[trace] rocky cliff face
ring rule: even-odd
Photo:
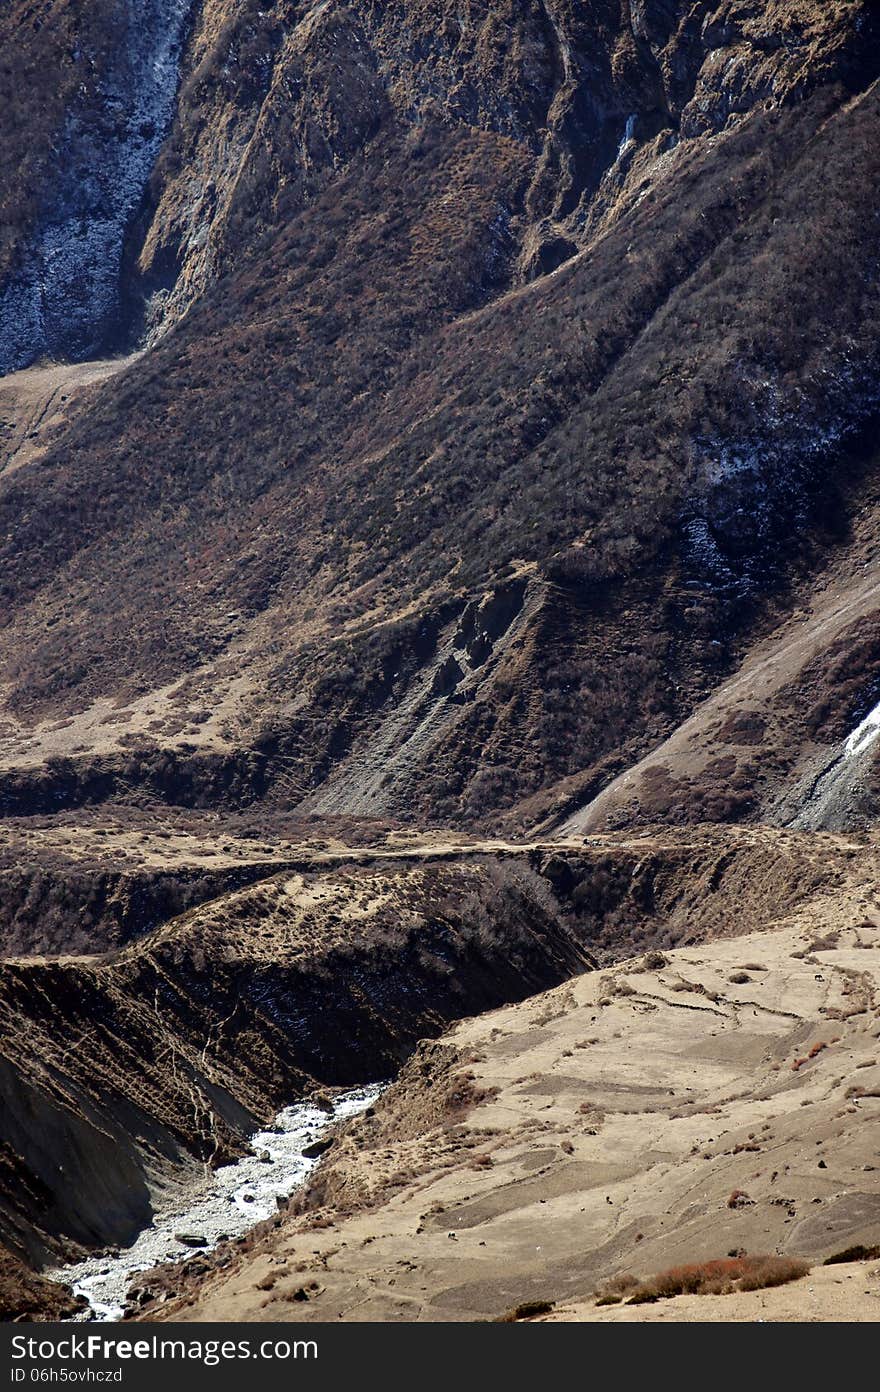
[[[872,10],[862,4],[721,4],[553,3],[477,5],[453,17],[432,3],[294,3],[290,0],[154,0],[144,8],[105,3],[82,32],[58,33],[56,46],[75,69],[66,106],[46,132],[37,209],[17,232],[17,263],[5,287],[4,371],[44,354],[85,357],[122,332],[155,331],[175,320],[262,236],[277,229],[391,122],[411,131],[436,118],[506,136],[527,148],[534,158],[523,195],[527,218],[517,248],[520,274],[547,273],[569,256],[612,214],[632,178],[682,141],[714,136],[765,105],[800,99],[835,79],[857,88],[872,77]],[[26,54],[33,41],[23,18],[9,36]],[[35,22],[52,30],[60,23],[52,12]]]
[[[72,47],[66,53],[75,75],[70,96],[57,127],[50,131],[31,219],[21,227],[0,299],[0,375],[43,357],[79,359],[93,357],[125,335],[121,319],[121,278],[125,238],[171,120],[178,84],[180,56],[192,0],[149,0],[141,5],[122,0],[106,9],[104,31],[72,34]],[[8,35],[13,44],[22,43],[21,28]]]
[[[148,317],[153,324],[177,318],[255,237],[275,229],[391,122],[412,130],[437,118],[509,137],[534,156],[523,198],[528,216],[517,247],[519,274],[527,277],[553,270],[581,246],[584,233],[602,225],[636,166],[648,164],[680,141],[716,134],[763,103],[801,98],[821,83],[841,79],[857,86],[873,74],[871,58],[858,50],[872,41],[871,13],[861,6],[666,5],[541,3],[474,5],[453,17],[431,2],[235,5],[209,0],[200,8],[172,133],[151,182],[152,206],[145,217],[136,273],[154,294]]]

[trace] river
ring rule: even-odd
[[[256,1132],[249,1138],[252,1152],[230,1164],[206,1173],[204,1184],[191,1194],[185,1206],[179,1206],[156,1214],[151,1226],[143,1230],[132,1245],[112,1255],[97,1256],[43,1273],[49,1278],[64,1283],[88,1301],[89,1311],[82,1318],[104,1322],[121,1319],[132,1277],[161,1263],[183,1261],[194,1256],[195,1242],[181,1242],[177,1234],[200,1240],[198,1251],[209,1251],[224,1239],[239,1236],[278,1211],[278,1198],[285,1198],[301,1186],[316,1161],[301,1154],[304,1148],[321,1139],[335,1124],[362,1111],[378,1097],[385,1085],[377,1084],[351,1090],[334,1098],[332,1114],[310,1103],[297,1103],[281,1111],[268,1129]]]

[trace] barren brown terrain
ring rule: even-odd
[[[875,237],[878,38],[871,4],[619,3],[481,4],[441,21],[433,3],[198,1],[181,30],[181,0],[149,0],[139,45],[179,68],[174,88],[142,91],[130,69],[136,48],[96,2],[80,18],[42,0],[39,29],[17,3],[2,17],[11,161],[24,140],[34,147],[5,191],[13,240],[4,281],[11,393],[35,393],[23,443],[0,483],[2,720],[1,808],[16,816],[132,796],[225,810],[265,802],[310,813],[528,830],[545,816],[570,814],[673,734],[798,607],[809,608],[840,564],[871,565],[877,405]],[[768,803],[741,759],[734,772],[703,772],[665,799],[679,820],[762,820]],[[52,133],[55,110],[18,112],[28,79],[55,44],[63,58],[58,100],[81,78],[63,138]],[[786,692],[766,753],[800,771],[816,753],[796,692]],[[30,315],[39,266],[84,265],[35,315],[31,357],[13,333]],[[98,373],[111,352],[148,347],[123,370],[61,403],[50,374]],[[874,692],[869,662],[860,685],[831,676],[841,724],[858,724]],[[119,85],[134,105],[127,124],[104,128],[96,94]],[[103,161],[126,176],[95,190],[85,175]],[[124,221],[112,257],[89,252]],[[846,635],[846,652],[864,656],[864,638]]]
[[[284,1108],[365,1084],[389,1084],[366,1113],[344,1123],[300,1192],[247,1235],[137,1278],[126,1316],[149,1319],[504,1320],[779,1320],[876,1319],[878,1293],[880,1028],[880,587],[880,12],[872,0],[319,0],[8,0],[0,14],[0,1318],[71,1317],[79,1303],[45,1271],[122,1245],[249,1151],[250,1137]],[[764,1256],[805,1260],[810,1272],[780,1287],[598,1306],[593,1293],[615,1276],[647,1281],[673,1265]]]
[[[558,982],[592,962],[544,882],[528,865],[505,864],[488,846],[469,863],[453,853],[390,853],[384,863],[352,850],[325,863],[322,855],[262,866],[261,876],[232,874],[247,887],[217,894],[223,871],[216,872],[215,896],[152,929],[147,921],[133,942],[115,950],[63,956],[6,956],[2,976],[5,1193],[0,1200],[0,1231],[13,1250],[34,1260],[79,1247],[129,1241],[148,1220],[158,1193],[203,1164],[215,1165],[236,1155],[258,1122],[267,1121],[287,1102],[326,1084],[340,1086],[391,1075],[423,1034],[439,1030],[448,1020]],[[45,900],[74,914],[77,896],[94,903],[97,876],[65,877]],[[110,885],[92,933],[119,933]],[[156,907],[176,887],[162,885],[151,902]],[[120,893],[139,893],[137,878],[124,881]]]

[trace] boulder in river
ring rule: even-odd
[[[334,1143],[333,1138],[325,1138],[313,1142],[302,1148],[302,1157],[310,1159],[317,1158],[330,1148]]]
[[[196,1248],[204,1247],[208,1245],[208,1239],[203,1235],[179,1232],[174,1234],[175,1240],[183,1245]]]

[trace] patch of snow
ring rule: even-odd
[[[239,1236],[278,1212],[278,1202],[300,1187],[317,1160],[304,1157],[303,1149],[322,1137],[333,1124],[358,1114],[375,1101],[386,1085],[377,1083],[349,1091],[336,1098],[332,1114],[310,1103],[297,1103],[281,1111],[270,1128],[250,1136],[251,1153],[206,1175],[205,1181],[186,1208],[175,1207],[156,1215],[152,1225],[141,1232],[133,1245],[113,1255],[96,1256],[74,1264],[45,1272],[45,1276],[69,1286],[88,1301],[90,1312],[83,1318],[100,1321],[114,1321],[122,1318],[128,1289],[134,1276],[161,1263],[180,1262],[215,1248],[222,1239]],[[193,1235],[205,1239],[199,1247],[179,1241],[175,1234]]]
[[[615,158],[614,165],[619,164],[625,154],[628,150],[631,144],[635,143],[634,132],[637,118],[635,114],[631,114],[627,119],[623,135]]]
[[[844,745],[843,758],[848,759],[858,756],[867,750],[880,734],[880,703],[878,703],[859,725],[851,732]]]

